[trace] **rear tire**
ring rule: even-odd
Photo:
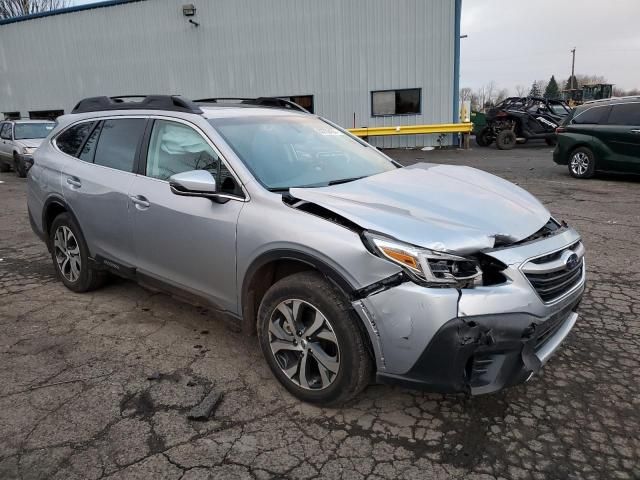
[[[489,128],[487,127],[483,127],[477,135],[476,133],[475,140],[476,144],[481,147],[487,147],[491,144],[493,140],[490,137],[491,132]]]
[[[373,363],[368,351],[366,340],[351,309],[351,305],[342,293],[316,271],[298,273],[281,279],[269,288],[262,301],[258,312],[257,331],[262,352],[275,377],[291,394],[304,401],[317,404],[330,405],[343,404],[354,397],[368,385],[372,374]]]
[[[592,151],[586,147],[579,147],[572,152],[568,163],[568,167],[570,175],[576,178],[585,179],[591,178],[594,176],[596,163],[595,157]]]
[[[16,173],[18,177],[23,178],[27,177],[26,176],[26,170],[24,164],[20,158],[14,153],[14,168]]]
[[[60,214],[54,219],[50,229],[50,241],[52,261],[58,277],[66,287],[75,292],[80,293],[94,290],[103,284],[107,273],[98,270],[89,263],[88,247],[79,227],[71,216],[66,212]]]
[[[545,138],[545,141],[548,146],[553,147],[557,144],[557,140],[554,138],[549,137]]]
[[[517,138],[515,134],[512,130],[503,130],[498,133],[495,141],[497,148],[501,150],[511,150],[515,145],[517,141]]]

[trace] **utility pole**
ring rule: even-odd
[[[570,89],[577,88],[576,84],[574,88],[575,76],[575,72],[574,74],[575,68],[575,57],[576,47],[575,47],[571,50],[572,56],[572,65],[570,81],[571,82]]]

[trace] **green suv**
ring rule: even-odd
[[[553,156],[554,162],[561,165],[567,165],[571,175],[577,178],[590,178],[598,171],[610,171],[640,174],[640,96],[630,97],[614,98],[586,103],[576,108],[556,131],[558,140]]]

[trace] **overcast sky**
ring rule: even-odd
[[[576,47],[576,74],[603,75],[610,82],[624,89],[640,88],[640,0],[463,0],[461,33],[469,36],[461,41],[461,87],[477,88],[493,80],[499,88],[513,89],[518,84],[529,87],[535,79],[548,80],[552,74],[558,79],[566,79],[571,73],[571,48]]]

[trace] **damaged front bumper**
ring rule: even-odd
[[[409,387],[441,392],[489,393],[526,381],[543,366],[573,328],[578,316],[576,312],[584,291],[585,277],[584,250],[577,233],[570,228],[558,235],[528,244],[485,252],[506,265],[504,283],[471,289],[427,288],[408,282],[403,283],[354,301],[353,306],[369,331],[377,363],[377,380],[382,383],[397,383]]]

